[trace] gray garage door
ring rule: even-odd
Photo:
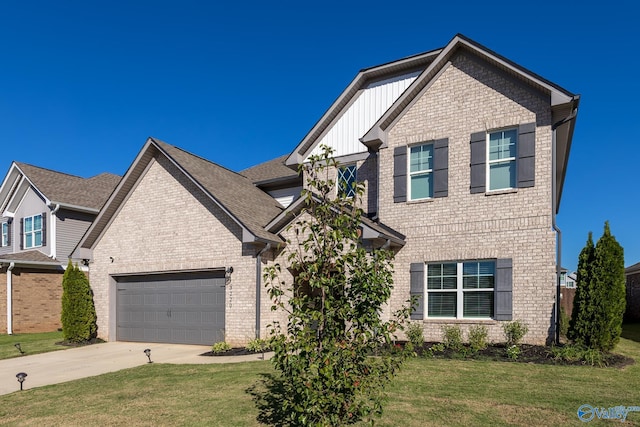
[[[129,276],[117,277],[117,311],[116,315],[117,333],[117,340],[126,341],[175,343],[210,345],[215,342],[224,340],[225,318],[225,281],[223,272],[191,272],[138,276]]]

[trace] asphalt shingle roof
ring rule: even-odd
[[[288,167],[284,163],[288,156],[287,154],[274,159],[246,169],[240,172],[240,174],[250,179],[254,184],[267,181],[281,180],[285,180],[289,179],[294,180],[298,178],[298,174],[297,171]]]
[[[105,173],[89,178],[84,178],[42,168],[24,163],[16,162],[16,164],[35,186],[51,201],[71,205],[96,209],[100,209],[104,204],[120,180],[120,176],[109,173]]]
[[[31,251],[15,253],[0,255],[0,260],[14,261],[33,262],[37,263],[60,264],[57,260],[49,257],[41,252],[37,250],[31,250]]]
[[[152,138],[155,143],[201,185],[240,222],[256,237],[266,239],[270,241],[277,241],[282,240],[273,234],[266,231],[264,227],[269,221],[282,212],[282,208],[276,200],[266,193],[253,185],[252,181],[248,178],[214,163],[159,140]]]

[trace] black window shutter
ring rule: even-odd
[[[46,212],[43,212],[42,215],[42,238],[41,243],[42,241],[42,246],[46,246],[47,227],[46,226],[47,216]]]
[[[20,221],[20,250],[23,250],[24,248],[24,218],[21,218]]]
[[[406,202],[407,198],[407,158],[406,160],[407,150],[406,146],[394,148],[394,170],[393,174],[394,182],[394,203]]]
[[[420,320],[424,318],[424,262],[410,264],[410,297],[416,297],[417,303],[414,307],[411,313],[411,319]]]
[[[471,169],[470,174],[470,193],[484,193],[486,190],[486,132],[478,132],[472,134],[470,143],[471,149],[471,160],[470,165]]]
[[[7,222],[8,226],[8,230],[7,240],[8,246],[11,246],[12,242],[12,231],[13,229],[12,224],[12,220],[10,217]]]
[[[495,312],[495,319],[498,320],[508,321],[512,320],[512,287],[512,259],[496,259],[496,276],[494,292]]]
[[[517,170],[518,178],[517,186],[520,188],[529,187],[533,187],[535,183],[535,135],[536,123],[529,123],[518,126],[518,159]]]
[[[435,198],[448,196],[448,139],[445,138],[434,141],[434,178],[433,197]]]

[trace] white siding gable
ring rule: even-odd
[[[269,191],[267,193],[277,200],[280,205],[286,208],[301,195],[302,187],[298,187],[288,188]]]
[[[420,70],[410,73],[371,83],[364,87],[355,100],[321,138],[311,154],[319,154],[321,145],[326,145],[334,149],[334,156],[337,157],[366,152],[367,148],[359,140],[393,104],[420,73]]]

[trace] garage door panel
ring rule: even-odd
[[[203,273],[179,273],[162,275],[117,277],[116,319],[118,340],[130,341],[166,342],[209,345],[217,341],[224,340],[225,316],[225,279],[220,272],[207,272]]]

